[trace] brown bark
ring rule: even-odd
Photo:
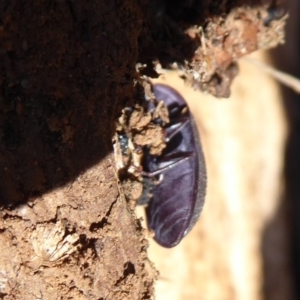
[[[6,299],[54,299],[61,298],[84,299],[147,299],[152,292],[153,276],[145,276],[147,261],[143,237],[137,229],[138,223],[123,198],[119,196],[113,159],[110,153],[112,149],[111,139],[114,129],[114,120],[117,113],[127,102],[132,103],[134,66],[137,56],[137,38],[141,29],[140,23],[141,17],[138,7],[131,1],[34,1],[1,1],[0,7],[1,19],[1,107],[0,111],[1,135],[1,218],[1,295]]]

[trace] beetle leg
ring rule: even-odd
[[[179,118],[177,123],[176,120],[174,125],[173,119],[172,122],[173,124],[169,127],[166,128],[165,135],[165,142],[169,142],[177,133],[181,131],[186,124],[190,121],[188,117],[181,117],[180,120]],[[174,127],[176,128],[173,128]]]
[[[143,179],[143,189],[142,194],[138,199],[137,204],[140,205],[147,205],[152,198],[152,191],[156,183],[154,183],[153,178],[146,177],[144,178]]]
[[[167,155],[159,162],[165,162],[174,161],[169,164],[169,165],[160,168],[155,171],[150,172],[142,171],[141,170],[141,175],[147,177],[153,177],[157,175],[161,174],[165,171],[170,169],[189,159],[193,156],[194,156],[194,152],[182,152],[178,153],[174,153],[169,155]],[[177,159],[175,162],[174,159]]]

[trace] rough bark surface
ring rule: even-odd
[[[272,47],[282,42],[284,19],[274,18],[266,24],[269,17],[267,10],[274,1],[164,1],[93,1],[51,0],[33,1],[0,1],[0,206],[0,297],[8,299],[150,299],[154,297],[153,285],[157,274],[147,255],[148,242],[139,220],[119,189],[115,164],[111,151],[116,118],[124,107],[141,100],[134,85],[136,63],[148,63],[147,73],[154,67],[159,71],[159,64],[166,68],[177,62],[176,69],[182,68],[182,75],[188,84],[218,96],[228,96],[231,82],[236,73],[235,59],[258,49]]]
[[[1,256],[0,295],[6,299],[148,299],[152,293],[152,283],[155,273],[151,274],[151,266],[147,267],[146,246],[137,220],[119,193],[113,159],[109,153],[112,149],[111,138],[113,134],[115,114],[128,102],[132,103],[134,66],[137,55],[137,39],[141,26],[141,17],[139,9],[129,1],[34,1],[1,1],[0,7],[1,71],[0,79],[1,89],[0,127],[1,205]]]

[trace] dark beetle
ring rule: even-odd
[[[165,130],[166,134],[166,147],[160,156],[151,155],[146,151],[143,161],[143,170],[149,175],[145,179],[144,189],[149,190],[149,184],[151,187],[151,194],[152,196],[146,209],[148,227],[155,232],[155,240],[161,245],[168,248],[175,247],[192,228],[199,218],[204,202],[206,190],[206,170],[204,157],[197,129],[193,118],[186,108],[186,103],[181,95],[171,87],[161,84],[154,84],[152,89],[157,100],[163,100],[168,108],[169,112],[170,124]],[[140,199],[139,204],[146,201],[144,199]]]

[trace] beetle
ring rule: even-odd
[[[197,127],[184,99],[176,90],[165,84],[153,84],[152,87],[155,98],[164,102],[169,111],[170,124],[165,128],[166,138],[166,147],[160,156],[152,155],[145,149],[145,153],[142,161],[144,181],[144,190],[147,191],[147,195],[143,194],[138,201],[138,205],[147,203],[146,212],[148,227],[155,232],[154,240],[163,247],[170,248],[176,246],[193,227],[199,218],[204,202],[206,191],[207,178],[205,161]],[[151,196],[149,196],[149,189]]]

